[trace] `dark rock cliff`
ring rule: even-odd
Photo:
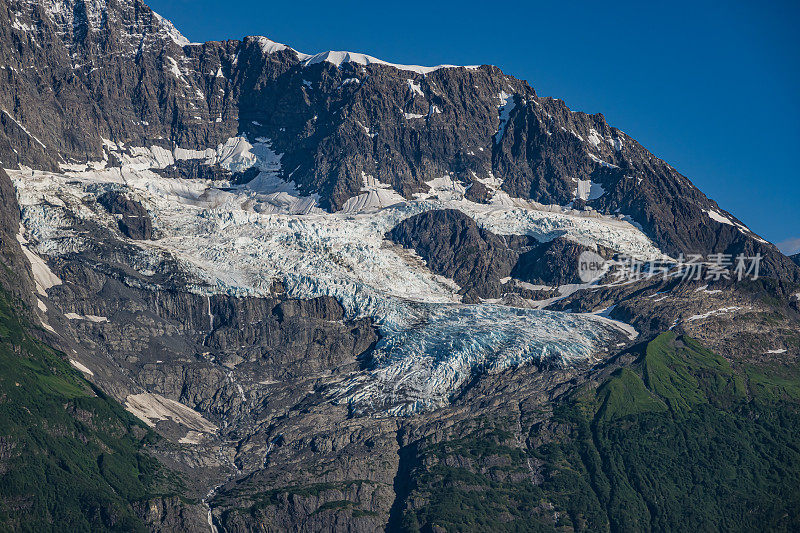
[[[17,298],[31,306],[34,300],[34,285],[28,261],[24,254],[17,237],[20,231],[20,213],[14,187],[7,174],[0,167],[0,262],[3,266],[0,270],[0,284]]]
[[[102,159],[102,138],[137,146],[213,147],[236,134],[269,138],[282,159],[283,176],[294,180],[304,193],[319,193],[322,206],[334,211],[362,190],[364,174],[372,176],[408,197],[428,188],[425,182],[448,174],[475,188],[468,195],[474,199],[487,198],[479,179],[495,176],[510,195],[550,204],[586,203],[600,212],[629,214],[667,254],[724,252],[764,255],[764,273],[790,280],[800,280],[800,270],[770,244],[763,243],[730,214],[724,212],[671,166],[655,157],[626,134],[608,124],[603,116],[570,111],[561,100],[539,97],[531,86],[491,66],[437,69],[424,74],[379,63],[313,61],[289,48],[255,36],[236,41],[190,44],[139,0],[32,2],[3,0],[0,9],[0,56],[2,84],[0,88],[0,159],[6,167],[23,164],[39,168],[55,168],[59,162]],[[576,199],[578,179],[602,187],[602,195]],[[729,220],[729,224],[708,217],[712,209]]]
[[[501,279],[509,276],[518,258],[518,253],[510,249],[504,238],[482,228],[471,218],[459,211],[451,210],[438,210],[423,213],[404,220],[386,236],[395,242],[413,249],[426,261],[429,268],[436,273],[454,280],[461,287],[461,291],[468,302],[477,298],[498,298],[501,294]]]

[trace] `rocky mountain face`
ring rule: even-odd
[[[0,274],[2,285],[14,295],[29,304],[33,301],[34,283],[28,264],[17,237],[20,233],[19,207],[14,186],[4,171],[0,169],[0,259],[5,267]]]
[[[429,211],[406,219],[392,229],[387,238],[415,251],[433,272],[453,280],[459,285],[466,301],[477,301],[481,299],[496,299],[507,293],[531,294],[531,288],[525,289],[525,284],[539,286],[541,290],[564,285],[581,283],[576,267],[581,254],[591,248],[561,237],[542,243],[527,235],[497,235],[479,226],[473,219],[456,209]],[[512,279],[523,284],[503,287]]]
[[[257,36],[235,41],[190,44],[167,22],[137,0],[77,2],[5,2],[1,11],[4,89],[0,93],[5,140],[0,143],[0,158],[6,168],[23,164],[37,168],[57,168],[59,163],[102,160],[104,138],[134,146],[162,146],[204,150],[238,134],[270,139],[273,151],[282,155],[281,177],[296,182],[303,193],[319,195],[321,207],[335,211],[363,191],[365,175],[389,185],[407,199],[428,189],[427,181],[446,175],[475,190],[470,195],[479,199],[486,179],[496,179],[510,196],[558,206],[578,202],[604,213],[624,212],[637,222],[665,252],[674,256],[681,252],[763,253],[765,272],[796,281],[800,275],[784,256],[707,198],[684,177],[597,115],[571,112],[561,100],[538,97],[533,88],[491,66],[429,69],[392,66],[362,55],[332,52],[310,56]]]
[[[53,509],[54,495],[12,481],[35,471],[39,433],[25,433],[7,409],[31,409],[42,390],[52,395],[47,411],[25,420],[44,435],[93,443],[91,455],[67,456],[72,440],[49,446],[48,472],[84,469],[95,482],[35,525],[63,531],[63,516],[90,517],[75,527],[169,531],[415,531],[510,529],[673,529],[691,520],[709,529],[792,528],[797,525],[797,494],[784,480],[797,477],[800,268],[600,115],[580,114],[494,67],[405,67],[347,51],[307,55],[262,37],[194,44],[139,0],[0,0],[0,279],[4,292],[0,329],[5,374],[0,399],[0,520],[38,509]],[[675,276],[679,253],[762,255],[758,276]],[[669,274],[622,278],[630,257],[669,264]],[[586,251],[607,262],[600,278],[588,282],[579,276],[578,261]],[[737,468],[728,469],[718,443],[733,443]],[[702,488],[705,497],[689,507],[684,496]]]
[[[462,289],[466,295],[475,298],[498,298],[501,293],[501,279],[509,276],[518,259],[518,255],[503,238],[478,226],[475,220],[457,210],[430,211],[408,218],[393,228],[389,235],[393,241],[413,249],[422,257],[433,272],[454,280]]]

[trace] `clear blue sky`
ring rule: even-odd
[[[391,62],[421,64],[495,64],[511,75],[527,80],[540,95],[560,97],[574,110],[603,113],[611,124],[621,129],[690,178],[703,191],[761,235],[790,252],[800,248],[800,36],[800,1],[753,2],[542,2],[540,6],[527,2],[424,1],[408,0],[391,4],[348,1],[255,2],[248,0],[151,0],[148,5],[169,19],[192,41],[235,39],[248,35],[264,35],[308,54],[331,49],[363,52]]]

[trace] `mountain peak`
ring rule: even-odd
[[[358,52],[330,50],[314,54],[303,53],[285,44],[276,42],[264,36],[247,36],[245,41],[253,40],[257,42],[265,54],[271,54],[286,50],[292,50],[305,66],[326,62],[338,67],[345,63],[352,63],[364,66],[374,64],[393,67],[402,70],[424,75],[443,68],[456,68],[477,69],[478,65],[461,66],[448,64],[433,66],[407,65],[388,62],[366,54]]]
[[[50,0],[33,1],[29,0],[16,5],[23,9],[11,9],[12,26],[16,29],[28,32],[42,32],[41,22],[48,18],[58,28],[60,37],[72,45],[85,41],[88,35],[113,29],[122,36],[128,38],[128,45],[137,50],[148,37],[157,36],[169,39],[181,47],[191,44],[189,40],[179,32],[171,22],[154,11],[145,3],[138,0]]]

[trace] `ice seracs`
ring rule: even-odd
[[[492,303],[462,304],[457,284],[433,274],[421,260],[385,240],[385,234],[407,217],[434,209],[458,209],[494,233],[530,235],[541,241],[564,237],[593,246],[599,244],[639,258],[665,257],[639,229],[621,219],[510,198],[491,175],[483,180],[495,188],[490,204],[474,203],[465,197],[466,186],[448,175],[428,181],[429,191],[408,200],[374,177],[364,173],[362,194],[348,200],[340,212],[327,213],[317,208],[315,196],[303,196],[283,172],[281,158],[267,138],[233,137],[213,148],[199,150],[133,147],[105,141],[107,160],[113,152],[122,166],[87,165],[67,168],[59,172],[8,170],[18,190],[23,226],[36,229],[37,252],[53,257],[80,252],[93,246],[92,235],[73,231],[73,224],[82,220],[98,224],[118,235],[117,222],[95,199],[108,189],[122,192],[141,203],[152,219],[156,241],[128,241],[128,266],[146,276],[178,266],[189,281],[185,289],[199,294],[269,295],[276,279],[282,282],[289,297],[332,296],[342,303],[349,317],[371,317],[382,333],[374,369],[356,375],[330,394],[360,411],[407,412],[438,407],[475,371],[495,371],[532,361],[571,364],[598,356],[608,344],[633,335],[629,329],[607,317],[514,308]],[[164,177],[153,170],[166,168],[182,160],[196,160],[235,171],[257,168],[257,177],[246,184]],[[166,408],[160,400],[142,396],[128,402],[147,417]],[[99,323],[105,318],[73,313],[67,318]],[[41,267],[39,273],[43,286],[54,282]]]
[[[476,371],[495,373],[530,361],[563,364],[587,360],[600,351],[600,347],[614,338],[616,326],[598,316],[513,308],[489,304],[469,305],[428,305],[418,308],[414,326],[395,331],[388,330],[377,346],[373,354],[376,366],[372,373],[356,375],[336,391],[338,401],[348,403],[355,412],[383,411],[389,414],[408,414],[445,405],[454,391],[465,384]]]

